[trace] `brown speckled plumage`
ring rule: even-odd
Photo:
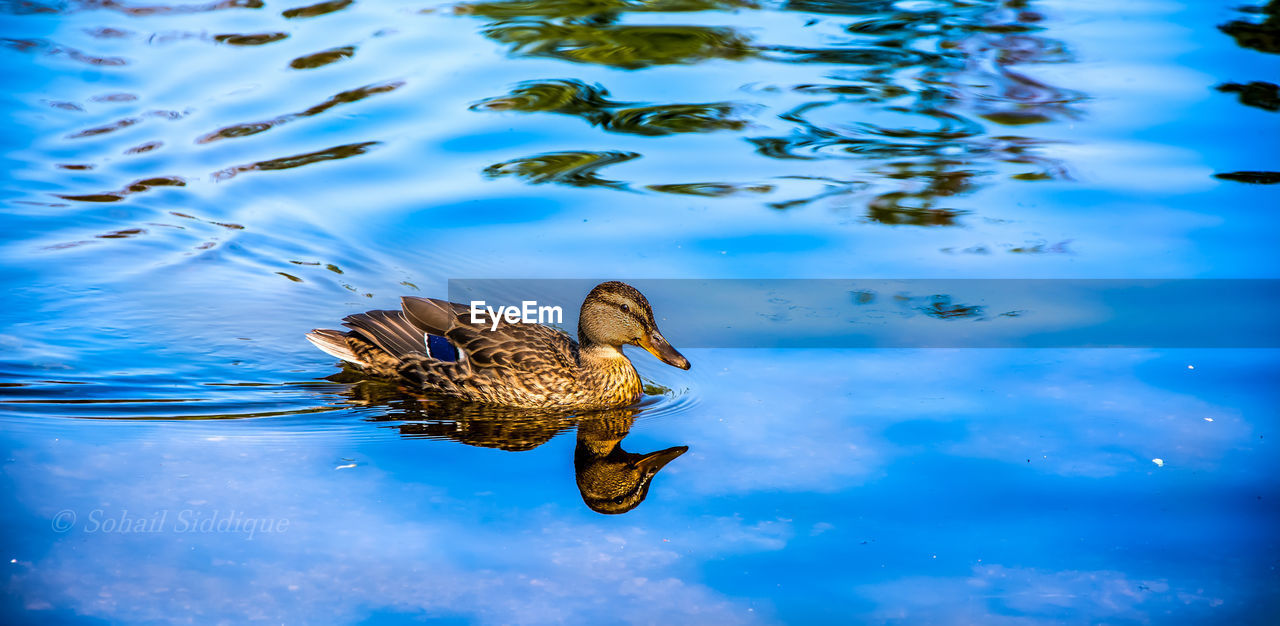
[[[622,282],[604,282],[593,289],[582,304],[577,343],[562,331],[536,324],[502,322],[495,330],[484,324],[472,324],[468,306],[434,299],[411,297],[402,298],[402,311],[370,311],[343,319],[350,331],[316,330],[306,335],[317,347],[350,363],[371,376],[401,380],[423,390],[467,400],[507,406],[539,408],[604,408],[630,405],[642,395],[641,379],[621,350],[623,344],[639,345],[670,365],[688,370],[688,361],[666,342],[657,328],[649,304],[641,293]],[[431,357],[424,340],[426,334],[445,338],[457,350],[458,361],[446,361]]]

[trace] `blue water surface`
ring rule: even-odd
[[[449,279],[1278,279],[1276,192],[1280,8],[1277,3],[886,0],[823,2],[729,0],[424,2],[221,0],[175,3],[25,0],[0,4],[0,203],[0,461],[0,583],[4,623],[546,623],[1269,624],[1280,620],[1279,350],[1256,348],[690,348],[688,373],[629,348],[649,395],[630,411],[546,419],[492,415],[337,376],[337,363],[302,338],[363,310],[397,307],[400,295],[446,296]],[[637,455],[684,445],[632,510],[607,516],[589,506],[587,473],[602,445]],[[1202,302],[1191,299],[1154,306],[1149,319],[1188,319]],[[693,300],[655,311],[660,320],[707,313]],[[924,319],[962,338],[979,319]]]

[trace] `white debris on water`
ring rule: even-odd
[[[1205,416],[1204,421],[1211,422],[1215,421],[1214,420],[1214,419],[1210,417],[1206,417]]]
[[[1151,461],[1159,467],[1163,467],[1164,463],[1163,459],[1157,458],[1155,458]]]

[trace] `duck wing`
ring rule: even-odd
[[[489,325],[471,322],[470,308],[465,305],[434,299],[415,297],[403,297],[402,302],[403,317],[420,332],[445,337],[459,352],[458,361],[476,373],[509,376],[532,372],[545,376],[554,372],[571,379],[578,363],[578,345],[566,333],[541,324],[511,323],[501,322],[495,330]]]
[[[411,324],[400,311],[386,310],[375,310],[364,313],[351,315],[344,318],[343,322],[357,337],[373,345],[392,356],[402,359],[411,355],[427,356],[424,333]]]

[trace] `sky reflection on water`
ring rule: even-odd
[[[0,310],[4,605],[6,622],[399,622],[424,617],[474,622],[1268,623],[1280,615],[1275,388],[1280,359],[1275,349],[1111,349],[907,350],[682,348],[694,369],[678,372],[637,351],[633,356],[652,393],[633,415],[502,420],[332,378],[337,368],[301,334],[408,295],[443,296],[454,278],[1276,278],[1275,155],[1276,2],[1239,8],[1187,2],[655,2],[283,3],[239,0],[188,4],[25,2],[0,6],[0,104],[11,121],[0,134],[0,281],[12,303]],[[681,449],[645,485],[643,502],[616,498],[629,455]],[[289,522],[278,532],[179,530],[181,520],[233,518]],[[142,521],[148,532],[104,532],[106,519]],[[959,334],[971,321],[921,316]]]
[[[697,615],[716,621],[835,619],[851,611],[868,618],[955,622],[1009,619],[1212,619],[1254,616],[1274,581],[1274,555],[1250,548],[1272,541],[1274,506],[1265,490],[1277,467],[1262,438],[1276,397],[1264,375],[1223,385],[1221,372],[1275,371],[1274,354],[1245,351],[1170,354],[1105,351],[798,351],[761,361],[757,351],[698,350],[690,357],[706,368],[694,391],[726,376],[747,388],[770,389],[778,371],[811,366],[823,371],[792,397],[772,393],[706,394],[696,410],[674,417],[639,421],[628,440],[644,450],[685,442],[691,449],[656,478],[648,502],[623,517],[601,517],[581,506],[573,478],[573,437],[559,437],[524,453],[487,450],[376,429],[334,436],[302,419],[245,431],[198,422],[117,426],[92,422],[54,438],[33,436],[8,465],[20,518],[12,520],[41,557],[17,565],[25,597],[131,622],[189,613],[202,620],[256,615],[297,619],[359,618],[369,602],[393,613],[466,616],[499,622],[595,619],[641,621]],[[165,532],[135,534],[91,532],[87,517],[63,535],[48,532],[48,522],[60,509],[149,518],[170,510]],[[181,512],[290,520],[287,533],[180,532]],[[812,603],[815,588],[834,600]]]

